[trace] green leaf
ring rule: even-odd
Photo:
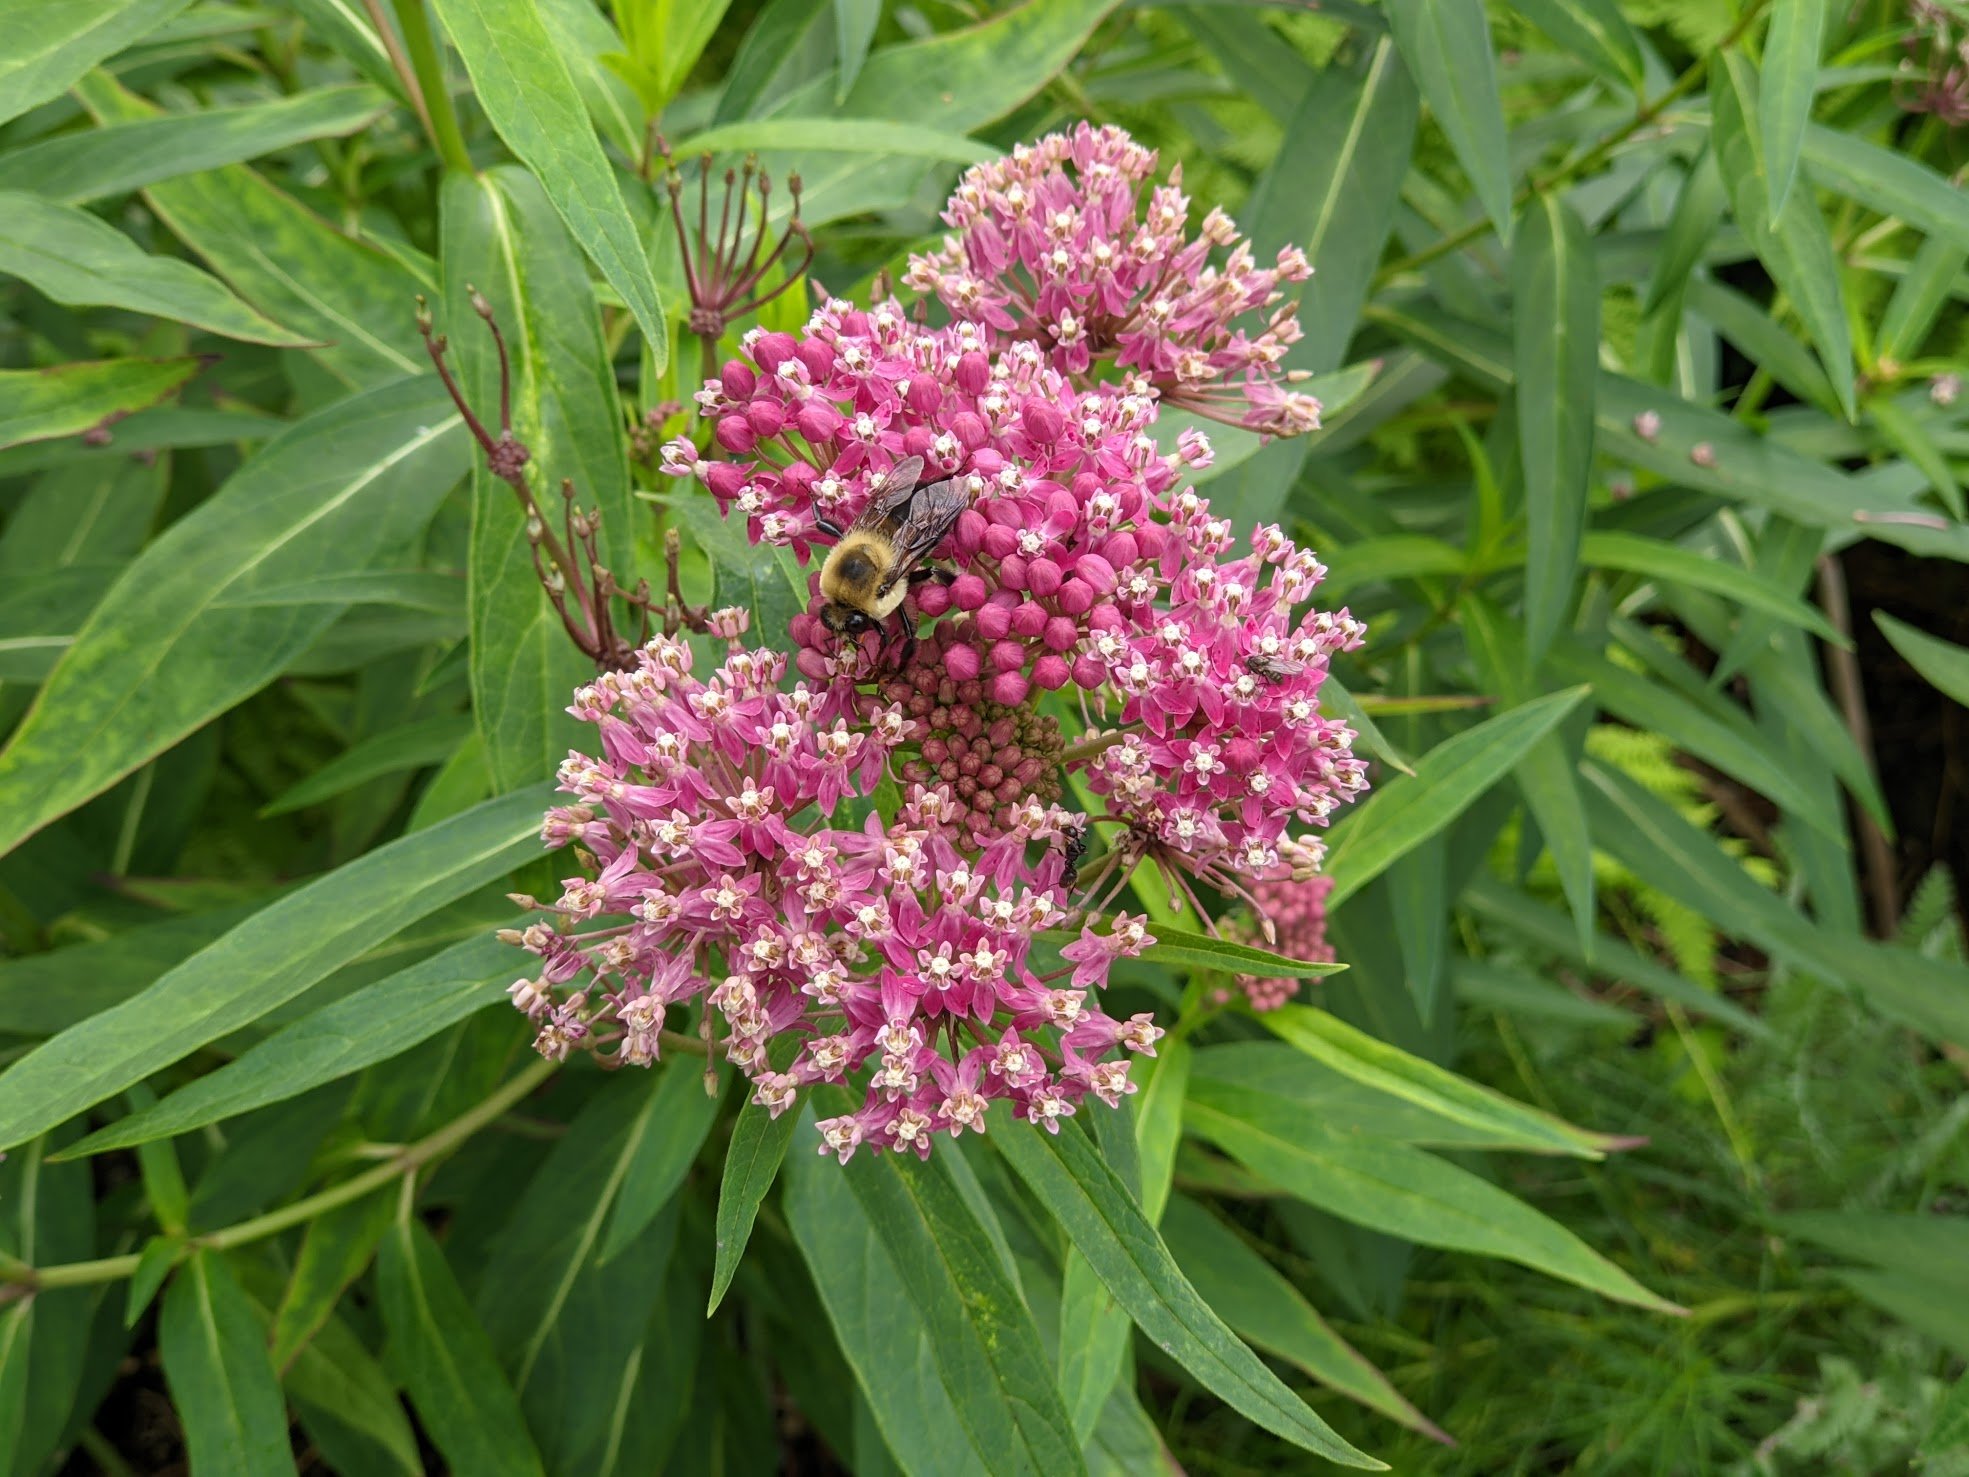
[[[1065,1474],[1085,1471],[1078,1444],[1030,1312],[992,1240],[960,1190],[942,1156],[861,1155],[845,1166],[811,1165],[808,1172],[839,1173],[881,1235],[899,1281],[928,1333],[931,1354],[970,1448],[985,1470],[995,1473]],[[815,1094],[817,1111],[851,1111],[847,1093],[833,1089]],[[816,1254],[802,1246],[812,1263]]]
[[[613,143],[627,158],[636,158],[645,145],[646,114],[633,88],[615,74],[604,58],[623,51],[623,41],[604,12],[589,0],[539,0],[540,17],[552,37],[604,140]]]
[[[1961,484],[1947,457],[1930,433],[1930,428],[1893,396],[1884,394],[1870,399],[1865,407],[1874,429],[1886,444],[1920,472],[1958,523],[1969,516]]]
[[[0,33],[8,37],[7,48],[0,55],[0,124],[59,96],[98,63],[124,49],[184,9],[189,0],[61,0],[53,5],[45,0],[0,0]]]
[[[189,1248],[182,1234],[152,1236],[146,1241],[130,1278],[123,1320],[125,1328],[134,1328],[170,1274],[186,1256]],[[183,1228],[182,1218],[179,1223],[180,1233]]]
[[[1341,1465],[1381,1471],[1385,1466],[1346,1443],[1244,1346],[1183,1276],[1157,1232],[1085,1133],[1073,1123],[1051,1136],[994,1109],[991,1140],[1035,1197],[1059,1220],[1072,1243],[1144,1334],[1208,1389],[1251,1421],[1297,1446]]]
[[[274,321],[327,347],[312,352],[309,358],[350,388],[366,388],[429,369],[416,333],[413,299],[424,285],[397,257],[342,233],[248,166],[235,165],[157,182],[145,189],[144,199],[161,221],[242,297]],[[80,83],[76,94],[99,122],[128,123],[157,119],[161,110],[100,72]]]
[[[1872,614],[1876,625],[1894,648],[1921,676],[1939,691],[1963,706],[1969,707],[1969,649],[1940,639],[1914,628],[1879,609]]]
[[[15,1473],[38,1472],[59,1446],[82,1391],[92,1343],[104,1333],[96,1316],[100,1297],[92,1287],[39,1289],[27,1303],[34,1309],[29,1343],[25,1351],[27,1389],[23,1419],[0,1419],[0,1453],[11,1437]],[[46,1154],[73,1135],[67,1128],[11,1151],[0,1164],[0,1249],[16,1261],[37,1267],[87,1260],[97,1254],[95,1203],[88,1166],[51,1164]],[[1,1374],[0,1398],[11,1399],[10,1387],[21,1377],[10,1356]],[[114,1313],[106,1319],[114,1339]]]
[[[311,341],[278,325],[241,300],[215,278],[176,258],[148,256],[123,234],[86,211],[14,191],[0,190],[0,272],[24,280],[54,301],[72,307],[113,307],[173,320],[236,339],[285,347],[305,346]]]
[[[1639,94],[1645,77],[1639,41],[1615,0],[1520,0],[1514,8],[1553,41],[1608,79]]]
[[[881,16],[882,0],[833,0],[836,36],[836,71],[835,102],[844,102],[852,90],[864,64]]]
[[[304,579],[360,570],[417,535],[447,489],[460,429],[440,386],[429,379],[385,388],[339,402],[282,432],[208,498],[152,542],[105,595],[0,756],[0,854],[94,795],[269,682],[334,623],[336,607],[221,607],[222,600]]]
[[[1653,315],[1666,303],[1676,299],[1690,279],[1693,270],[1713,242],[1729,200],[1717,165],[1715,150],[1707,144],[1687,169],[1665,236],[1655,257],[1642,310],[1645,315]]]
[[[773,1185],[799,1122],[790,1111],[773,1118],[765,1108],[749,1100],[740,1110],[726,1152],[716,1214],[714,1266],[706,1317],[717,1310],[742,1259],[762,1200]]]
[[[1836,395],[1812,349],[1790,329],[1745,295],[1704,277],[1691,278],[1683,300],[1687,309],[1702,318],[1793,394],[1831,416],[1840,416]]]
[[[1732,48],[1711,58],[1709,90],[1713,113],[1712,136],[1722,178],[1731,196],[1735,218],[1751,246],[1803,320],[1847,420],[1855,415],[1852,343],[1840,278],[1840,268],[1825,221],[1809,193],[1800,194],[1774,222],[1769,203],[1781,193],[1774,181],[1774,162],[1765,157],[1757,76],[1749,60]]]
[[[705,1076],[696,1061],[678,1055],[664,1068],[632,1130],[635,1141],[596,1261],[607,1264],[637,1239],[679,1188],[716,1120],[720,1097],[706,1090]]]
[[[545,787],[496,799],[428,830],[394,841],[273,903],[134,997],[63,1032],[16,1062],[0,1079],[0,1145],[11,1147],[271,1011],[377,943],[505,872],[537,848],[538,823]]]
[[[1410,1428],[1448,1445],[1450,1438],[1403,1397],[1386,1376],[1330,1327],[1294,1286],[1232,1230],[1190,1197],[1178,1194],[1170,1203],[1163,1232],[1171,1253],[1206,1302],[1246,1341],[1297,1366],[1311,1378]]]
[[[218,107],[58,135],[0,155],[0,190],[29,192],[72,206],[129,192],[166,179],[242,162],[318,139],[343,137],[367,127],[391,104],[375,87],[335,86],[233,107]]]
[[[1286,1043],[1335,1072],[1483,1135],[1488,1141],[1536,1152],[1598,1159],[1617,1142],[1530,1107],[1382,1041],[1318,1008],[1291,1004],[1257,1015],[1258,1020]]]
[[[1751,570],[1664,541],[1607,529],[1586,534],[1581,551],[1582,561],[1591,567],[1619,570],[1671,585],[1681,585],[1709,591],[1748,609],[1761,611],[1838,646],[1851,645],[1816,607],[1778,587]]]
[[[808,599],[804,583],[796,584],[778,548],[748,542],[742,520],[733,521],[720,517],[712,500],[693,495],[667,505],[675,519],[712,562],[716,604],[740,606],[750,612],[749,639],[768,644],[785,644],[791,619],[806,609]]]
[[[270,1345],[275,1367],[285,1370],[330,1321],[333,1310],[345,1290],[369,1265],[395,1211],[396,1191],[387,1188],[331,1208],[309,1220],[292,1272],[274,1314]]]
[[[159,359],[118,359],[70,364],[44,369],[0,370],[0,448],[80,434],[114,422],[176,393],[210,362],[197,356]]]
[[[389,1472],[409,1477],[423,1477],[426,1471],[417,1440],[394,1383],[350,1327],[339,1318],[326,1317],[316,1337],[298,1351],[284,1376],[284,1387],[306,1430],[331,1468],[338,1471]]]
[[[1555,727],[1586,696],[1588,689],[1577,687],[1531,701],[1451,737],[1417,760],[1414,775],[1397,779],[1379,789],[1349,817],[1325,869],[1334,884],[1327,905],[1331,910],[1387,869],[1390,864],[1448,826],[1519,761],[1528,750]]]
[[[1512,227],[1512,198],[1510,158],[1491,38],[1482,0],[1389,0],[1385,7],[1393,36],[1429,107],[1449,140],[1500,240],[1510,242]]]
[[[512,356],[515,435],[530,449],[537,501],[556,525],[562,520],[561,479],[571,479],[581,506],[600,510],[606,563],[625,572],[634,566],[629,537],[635,525],[615,382],[586,268],[540,185],[523,170],[505,166],[477,176],[451,176],[442,187],[442,222],[446,325],[468,403],[487,408],[498,404],[498,361],[491,335],[470,306],[468,289],[476,286],[494,308]],[[474,455],[470,560],[471,674],[475,712],[495,786],[503,790],[550,774],[577,738],[578,725],[563,712],[569,691],[592,675],[541,587],[518,498]]]
[[[23,1469],[17,1465],[18,1446],[27,1422],[27,1403],[32,1343],[32,1329],[35,1299],[16,1300],[0,1314],[0,1472],[12,1473]]]
[[[296,1470],[288,1438],[285,1406],[260,1328],[244,1292],[223,1260],[215,1253],[198,1250],[184,1263],[165,1294],[158,1329],[158,1342],[174,1408],[184,1428],[190,1460],[203,1477],[230,1474],[251,1477]]]
[[[1648,1290],[1561,1225],[1492,1184],[1419,1148],[1334,1132],[1289,1101],[1232,1084],[1198,1078],[1185,1111],[1189,1125],[1257,1175],[1330,1214],[1406,1240],[1508,1259],[1620,1301],[1656,1311],[1681,1311]]]
[[[288,1099],[402,1053],[471,1014],[503,999],[502,983],[520,957],[512,947],[488,936],[466,940],[424,961],[359,990],[288,1025],[218,1069],[194,1080],[161,1102],[107,1126],[65,1153],[78,1157],[174,1136]]]
[[[1828,188],[1853,199],[1889,217],[1898,218],[1938,238],[1959,244],[1969,237],[1969,201],[1962,189],[1909,153],[1888,149],[1846,131],[1813,124],[1806,130],[1802,152],[1813,176]]]
[[[1512,258],[1514,347],[1519,376],[1516,404],[1529,546],[1526,574],[1526,656],[1535,665],[1566,618],[1575,580],[1594,447],[1594,404],[1600,334],[1600,292],[1589,233],[1575,212],[1554,195],[1538,194],[1527,204]]]
[[[1917,354],[1949,301],[1951,287],[1969,262],[1969,244],[1959,236],[1932,235],[1921,244],[1894,290],[1877,330],[1879,359],[1903,362]]]
[[[668,349],[665,313],[645,248],[574,82],[532,0],[436,0],[436,9],[473,82],[479,100],[500,136],[534,175],[573,236],[629,308],[643,334],[659,372],[666,361]]]
[[[475,731],[469,715],[440,715],[383,731],[363,739],[277,797],[260,811],[262,818],[290,813],[345,793],[374,778],[442,763]],[[336,595],[330,594],[319,603],[333,603]]]
[[[861,153],[919,158],[969,165],[1001,156],[999,149],[960,134],[928,129],[915,124],[868,119],[768,118],[714,126],[677,142],[672,148],[679,159],[705,153],[736,153],[756,150],[799,149],[820,153]]]
[[[1817,87],[1828,0],[1774,0],[1761,61],[1761,81],[1764,93],[1761,110],[1762,148],[1768,164],[1767,179],[1770,221],[1777,222],[1793,185]]]
[[[1874,1211],[1845,1210],[1792,1212],[1772,1218],[1776,1230],[1799,1237],[1852,1260],[1891,1270],[1912,1272],[1969,1290],[1969,1223],[1969,1218],[1939,1214],[1897,1214]]]
[[[1159,923],[1151,927],[1156,941],[1140,956],[1147,962],[1216,970],[1262,978],[1317,978],[1341,972],[1348,966],[1343,964],[1290,959],[1274,952]],[[1056,932],[1039,936],[1063,944],[1079,937],[1075,934]]]
[[[543,1477],[543,1467],[515,1395],[439,1247],[418,1220],[398,1219],[383,1239],[379,1255],[378,1282],[383,1322],[390,1335],[392,1364],[428,1434],[453,1471],[487,1477]]]

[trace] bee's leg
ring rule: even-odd
[[[898,636],[900,655],[894,669],[899,671],[909,666],[918,647],[918,639],[913,622],[899,610],[891,623],[884,626],[884,651],[888,648],[890,641]]]
[[[947,587],[955,581],[957,574],[954,570],[938,566],[922,566],[910,572],[906,579],[911,586],[933,581]]]
[[[840,526],[830,519],[816,515],[815,524],[818,531],[837,541],[843,536],[843,531]]]

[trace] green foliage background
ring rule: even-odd
[[[0,0],[0,1166],[0,1471],[414,1472],[1286,1472],[1321,1456],[1424,1473],[1969,1471],[1969,976],[1947,850],[1969,684],[1964,368],[1969,145],[1931,106],[1964,17],[1880,0],[1387,0],[1380,4],[582,0]],[[657,492],[684,538],[683,584],[780,632],[804,585],[651,475],[649,444],[701,366],[652,146],[801,174],[817,285],[856,296],[927,240],[959,166],[1083,118],[1125,124],[1268,251],[1297,241],[1314,261],[1294,364],[1320,378],[1326,429],[1293,443],[1222,431],[1204,491],[1243,526],[1276,519],[1318,550],[1371,639],[1336,675],[1377,769],[1377,792],[1334,830],[1336,974],[1263,1023],[1199,1007],[1234,967],[1256,967],[1145,895],[1164,941],[1120,989],[1185,1022],[1125,1115],[1090,1113],[1054,1142],[1010,1122],[928,1164],[821,1164],[806,1126],[768,1119],[698,1060],[614,1076],[535,1062],[505,997],[510,890],[551,886],[535,833],[580,662],[534,581],[517,506],[484,471],[421,350],[413,302],[427,297],[479,404],[496,381],[465,284],[483,288],[512,336],[537,488],[574,478],[616,572],[658,576]],[[1853,569],[1887,569],[1905,600],[1873,621],[1845,592]],[[797,291],[762,310],[776,326],[805,317]]]

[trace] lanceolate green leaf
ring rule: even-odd
[[[207,361],[191,357],[161,359],[117,359],[70,364],[46,369],[0,370],[0,448],[80,434],[108,426],[177,392],[204,367]]]
[[[1874,613],[1875,623],[1893,646],[1928,682],[1959,704],[1969,708],[1969,649],[1933,637],[1877,609]]]
[[[345,400],[286,430],[239,470],[213,495],[151,543],[103,598],[0,755],[0,854],[270,681],[340,614],[335,606],[219,608],[226,597],[361,568],[416,535],[449,486],[461,432],[435,379],[424,379]]]
[[[1771,216],[1773,162],[1765,155],[1758,78],[1749,60],[1732,48],[1711,59],[1710,97],[1714,114],[1712,136],[1722,178],[1729,191],[1737,224],[1801,317],[1848,420],[1855,414],[1852,344],[1840,279],[1840,268],[1824,218],[1808,192],[1800,192],[1773,223]]]
[[[442,219],[446,325],[461,384],[482,415],[498,406],[498,360],[489,332],[471,308],[468,289],[477,288],[496,312],[512,361],[514,432],[532,453],[533,486],[545,516],[560,524],[562,479],[569,479],[583,508],[600,509],[606,562],[626,572],[634,564],[631,536],[639,511],[631,501],[616,392],[597,309],[582,258],[539,184],[523,170],[507,166],[476,176],[452,176],[442,188]],[[489,473],[475,450],[470,564],[471,670],[475,714],[495,784],[504,789],[550,774],[579,734],[562,709],[587,668],[540,585],[521,507],[512,489]]]
[[[191,1459],[200,1473],[223,1477],[259,1477],[296,1470],[288,1438],[284,1405],[262,1332],[244,1292],[217,1253],[197,1251],[180,1267],[165,1295],[157,1332],[163,1367],[184,1432]]]
[[[173,1136],[291,1098],[406,1051],[466,1016],[502,999],[505,977],[515,970],[516,950],[488,935],[468,940],[348,996],[284,1028],[224,1066],[193,1081],[159,1103],[117,1121],[68,1151],[71,1155],[92,1154]]]
[[[1576,576],[1580,531],[1584,523],[1594,440],[1594,396],[1598,366],[1600,290],[1586,227],[1562,199],[1542,192],[1529,202],[1512,256],[1514,348],[1520,378],[1516,400],[1529,546],[1526,574],[1526,657],[1535,666],[1566,617]]]
[[[236,339],[288,347],[308,345],[308,338],[281,327],[241,300],[216,279],[180,259],[148,256],[128,238],[89,212],[15,191],[0,190],[0,272],[27,281],[52,300],[74,307],[109,306],[175,320]]]
[[[1264,978],[1312,978],[1338,973],[1347,966],[1341,964],[1290,959],[1270,951],[1163,924],[1156,924],[1151,928],[1156,941],[1142,956],[1145,960],[1183,967],[1212,969]],[[1063,943],[1069,942],[1078,935],[1062,933],[1041,936]]]
[[[1198,1202],[1179,1194],[1171,1200],[1162,1231],[1173,1255],[1205,1300],[1236,1331],[1255,1346],[1289,1361],[1319,1382],[1431,1438],[1447,1442],[1450,1438],[1418,1411],[1379,1370],[1328,1325],[1295,1286]]]
[[[1851,645],[1815,607],[1777,587],[1751,570],[1660,540],[1612,530],[1590,532],[1582,542],[1581,559],[1589,566],[1632,573],[1673,585],[1684,585],[1714,593],[1745,607],[1764,612],[1834,644]]]
[[[395,1211],[398,1195],[392,1186],[331,1209],[309,1221],[291,1275],[274,1311],[269,1345],[276,1368],[284,1370],[326,1324],[345,1289],[368,1267]]]
[[[1157,1232],[1083,1130],[1071,1123],[1054,1136],[995,1112],[991,1139],[1040,1203],[1057,1217],[1073,1244],[1142,1332],[1206,1387],[1248,1419],[1300,1447],[1341,1465],[1378,1470],[1384,1466],[1344,1441],[1244,1346],[1183,1276]]]
[[[387,730],[358,742],[322,768],[282,794],[261,811],[264,817],[285,814],[328,800],[376,777],[443,763],[473,733],[472,720],[467,715],[443,715]]]
[[[1333,908],[1385,871],[1389,864],[1450,824],[1584,698],[1588,689],[1580,686],[1532,701],[1449,738],[1416,762],[1415,775],[1390,781],[1360,806],[1346,824],[1325,871],[1334,883],[1327,905]]]
[[[72,206],[127,192],[162,180],[241,162],[312,140],[345,136],[373,122],[390,101],[368,85],[325,88],[260,102],[157,117],[53,137],[0,156],[0,189],[32,192]]]
[[[708,1090],[701,1064],[692,1058],[676,1055],[664,1069],[632,1131],[636,1141],[598,1253],[599,1262],[609,1262],[636,1240],[680,1187],[717,1116],[720,1094]]]
[[[496,1477],[544,1477],[542,1464],[512,1390],[444,1255],[419,1220],[400,1219],[382,1239],[378,1273],[382,1317],[390,1336],[396,1370],[423,1425],[454,1471]]]
[[[377,943],[509,870],[537,849],[538,818],[547,796],[544,788],[495,799],[422,832],[386,845],[267,907],[121,1005],[101,1012],[40,1046],[0,1075],[0,1145],[13,1146],[272,1010]]]
[[[436,8],[473,81],[480,102],[503,139],[532,171],[573,236],[630,308],[660,371],[668,351],[665,313],[645,249],[579,94],[532,0],[437,0]]]
[[[1520,0],[1514,8],[1557,43],[1613,82],[1638,92],[1643,82],[1643,66],[1638,38],[1619,8],[1618,0]]]
[[[1969,200],[1959,186],[1910,155],[1885,148],[1845,131],[1814,124],[1805,131],[1803,151],[1811,173],[1827,186],[1887,216],[1900,219],[1934,236],[1959,244],[1969,239]]]
[[[0,0],[0,34],[7,37],[6,49],[0,53],[0,124],[57,96],[98,63],[122,50],[184,9],[189,0],[31,0]]]
[[[1506,1258],[1621,1301],[1658,1311],[1676,1311],[1565,1228],[1494,1185],[1421,1149],[1334,1133],[1285,1100],[1230,1084],[1198,1079],[1185,1114],[1191,1126],[1258,1175],[1331,1214],[1405,1239]]]
[[[741,153],[748,150],[799,149],[821,152],[885,154],[970,164],[998,157],[1000,150],[960,134],[947,133],[913,124],[870,119],[770,118],[716,126],[679,141],[674,147],[679,158],[704,153]]]
[[[716,1217],[714,1267],[706,1315],[716,1311],[738,1268],[755,1223],[759,1207],[777,1177],[799,1121],[790,1111],[773,1118],[764,1107],[748,1101],[739,1112],[725,1156]]]
[[[1770,220],[1777,222],[1792,188],[1817,86],[1821,51],[1829,0],[1774,0],[1762,59],[1761,76],[1763,91],[1761,124]]]
[[[1502,239],[1510,240],[1512,220],[1510,157],[1488,23],[1481,0],[1388,0],[1386,10],[1399,50],[1470,179],[1484,211]]]

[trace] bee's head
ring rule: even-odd
[[[862,611],[835,601],[828,601],[823,604],[819,613],[819,618],[824,626],[834,634],[852,639],[877,628],[876,623]]]

